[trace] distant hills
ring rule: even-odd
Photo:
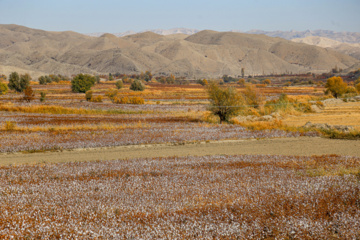
[[[278,37],[290,40],[297,38],[302,38],[314,36],[315,37],[321,37],[331,39],[339,42],[348,43],[360,43],[360,33],[356,32],[337,32],[326,30],[318,30],[310,31],[312,30],[300,31],[270,31],[256,30],[252,30],[245,32],[238,30],[232,30],[229,32],[239,32],[251,34],[261,34],[266,35],[272,37]],[[144,32],[148,31],[163,35],[168,35],[181,33],[182,34],[191,35],[201,31],[196,29],[178,28],[174,28],[167,30],[160,29],[141,31]],[[134,34],[142,32],[127,31],[127,32],[118,33],[114,33],[115,36],[120,37]],[[86,35],[99,37],[105,33],[91,33]]]
[[[195,30],[183,29],[161,30],[162,35],[151,31],[118,37],[113,34],[106,33],[96,37],[89,36],[73,32],[52,32],[28,28],[16,25],[0,25],[0,73],[8,74],[12,71],[28,72],[34,77],[45,74],[63,74],[68,75],[80,73],[105,74],[118,72],[127,74],[143,72],[149,70],[158,75],[167,75],[172,74],[192,78],[207,77],[205,78],[220,77],[225,74],[234,76],[241,74],[241,69],[245,68],[245,75],[250,75],[312,72],[317,73],[327,72],[336,66],[343,69],[347,69],[358,64],[359,60],[345,54],[332,50],[306,44],[293,42],[282,38],[275,38],[260,34],[253,34],[234,32],[219,32],[208,30],[198,32]]]

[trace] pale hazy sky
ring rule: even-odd
[[[221,31],[236,30],[247,31],[253,29],[270,30],[296,30],[300,31],[321,29],[326,30],[360,32],[360,0],[226,0],[129,0],[125,1],[117,0],[0,0],[0,24],[16,24],[39,29],[55,31],[61,31],[70,30],[82,33],[105,32],[113,33],[122,32],[130,30],[139,31],[150,29],[168,29],[178,27],[192,28],[201,30],[206,29]]]

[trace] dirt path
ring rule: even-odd
[[[320,138],[301,137],[299,138],[286,138],[272,139],[250,140],[243,140],[225,141],[179,145],[169,145],[165,144],[155,145],[124,146],[109,148],[86,149],[57,152],[34,153],[28,154],[19,153],[11,154],[0,154],[0,165],[19,164],[32,164],[46,162],[92,161],[97,160],[129,159],[133,158],[156,157],[181,156],[196,155],[196,156],[225,154],[229,155],[242,154],[258,154],[281,155],[314,155],[333,154],[355,156],[360,156],[360,141],[340,140],[335,140]]]

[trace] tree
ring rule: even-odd
[[[209,109],[212,113],[220,118],[220,122],[229,122],[230,118],[237,115],[241,109],[243,104],[243,99],[241,95],[237,94],[235,89],[229,87],[224,89],[212,81],[208,86],[207,91],[209,97],[210,103]]]
[[[40,92],[40,102],[44,102],[46,99],[46,93],[44,92]]]
[[[12,90],[14,90],[18,92],[22,92],[30,85],[30,81],[31,79],[30,75],[26,73],[26,74],[19,76],[17,72],[12,72],[9,76],[9,80],[8,87]]]
[[[85,96],[86,101],[90,101],[92,98],[93,91],[89,90],[90,91],[86,91]]]
[[[327,84],[326,82],[325,87],[328,89],[324,92],[327,94],[330,93],[336,98],[337,98],[346,92],[347,88],[347,84],[342,81],[344,80],[340,77],[337,77],[335,76],[328,79],[327,80]]]
[[[98,84],[99,84],[101,79],[100,80],[100,76],[98,75],[95,76],[96,82]]]
[[[0,95],[3,95],[7,93],[8,91],[8,86],[4,83],[0,82]]]
[[[271,80],[269,79],[265,79],[262,83],[266,85],[270,85],[271,84]]]
[[[146,71],[145,74],[144,80],[147,82],[151,80],[152,78],[152,73],[150,71]]]
[[[93,76],[86,74],[78,74],[73,78],[71,82],[72,88],[72,92],[80,93],[84,93],[89,90],[95,84],[96,80],[97,79]]]
[[[244,93],[244,97],[247,105],[251,106],[249,107],[259,108],[264,99],[264,98],[260,91],[257,90],[256,87],[250,84],[246,86]]]
[[[238,83],[240,86],[244,86],[245,84],[245,79],[241,78],[242,79],[239,79]]]
[[[143,91],[145,88],[144,84],[139,80],[135,80],[132,84],[131,83],[130,90],[137,91]]]
[[[24,93],[23,100],[27,102],[29,102],[34,99],[35,94],[32,89],[31,86],[28,86],[24,91]]]
[[[241,68],[241,75],[243,79],[245,75],[245,68]]]
[[[358,92],[359,94],[360,92],[360,81],[355,87]]]
[[[116,85],[117,89],[121,89],[123,86],[123,81],[122,80],[118,80],[115,85]]]

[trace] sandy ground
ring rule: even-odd
[[[68,151],[56,152],[30,153],[0,154],[0,165],[48,163],[62,162],[89,161],[123,159],[154,157],[183,156],[196,155],[194,156],[214,155],[227,154],[225,155],[246,154],[290,155],[308,156],[312,155],[337,154],[337,155],[360,156],[360,141],[350,140],[335,140],[323,138],[305,137],[297,138],[282,138],[274,139],[219,141],[215,142],[204,142],[191,144],[175,145],[168,144],[148,145],[124,146],[109,148],[83,149],[77,149]]]

